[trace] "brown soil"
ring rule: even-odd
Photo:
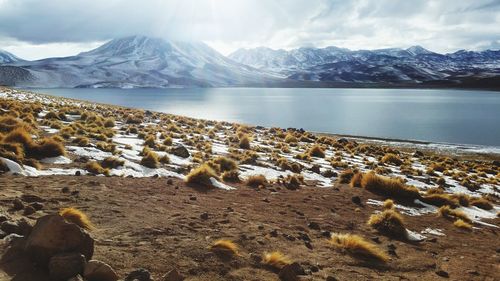
[[[419,232],[428,227],[442,229],[446,236],[436,237],[429,235],[426,241],[416,244],[390,239],[375,232],[366,223],[370,215],[381,208],[364,204],[360,206],[352,202],[351,198],[358,195],[364,203],[368,198],[383,199],[363,189],[339,185],[333,188],[304,187],[294,191],[277,186],[257,190],[242,186],[232,191],[217,190],[203,191],[185,185],[182,181],[175,179],[169,184],[166,178],[71,177],[51,176],[36,178],[1,176],[0,181],[0,211],[14,219],[22,217],[22,211],[15,212],[11,210],[12,200],[24,194],[35,194],[45,199],[43,210],[29,216],[32,221],[43,215],[56,212],[63,207],[74,206],[87,213],[98,229],[91,234],[97,240],[94,258],[110,264],[122,279],[130,271],[140,268],[147,268],[157,280],[175,266],[189,280],[279,280],[277,273],[261,265],[258,261],[263,252],[279,250],[301,264],[306,271],[313,271],[310,275],[302,276],[300,280],[325,280],[329,275],[339,280],[436,280],[445,279],[435,273],[441,269],[449,274],[449,280],[500,280],[500,249],[498,231],[490,227],[485,227],[469,232],[454,227],[451,222],[434,214],[416,217],[405,217],[408,228]],[[334,249],[328,242],[328,232],[356,233],[370,240],[378,237],[381,249],[387,250],[395,245],[395,254],[386,265],[364,263]],[[213,254],[207,247],[214,241],[221,238],[231,239],[240,246],[241,256],[228,259]],[[1,271],[8,268],[9,263],[0,263],[0,279],[7,278]],[[311,229],[310,222],[318,223],[320,229]],[[311,238],[310,249],[306,245],[304,237]],[[69,187],[70,193],[62,193],[63,187]],[[204,212],[208,213],[208,219],[199,218]],[[500,219],[488,222],[499,226]]]

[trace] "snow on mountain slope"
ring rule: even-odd
[[[6,51],[0,50],[0,65],[2,64],[6,64],[20,61],[24,61],[23,60],[16,56]]]
[[[270,74],[230,60],[203,43],[197,42],[172,42],[161,39],[142,36],[132,36],[113,40],[93,50],[81,53],[75,56],[60,58],[52,58],[29,62],[18,62],[11,64],[29,71],[36,79],[21,83],[25,86],[42,87],[201,87],[232,86],[264,83],[278,79]]]

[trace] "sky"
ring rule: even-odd
[[[371,49],[420,45],[430,50],[442,53],[452,52],[462,49],[475,50],[500,49],[500,0],[301,0],[95,0],[0,0],[0,49],[7,50],[24,59],[36,59],[72,55],[94,48],[111,39],[131,35],[144,35],[184,41],[202,41],[226,55],[240,48],[250,48],[262,46],[278,49],[289,49],[301,47],[319,47],[334,46],[352,49]]]

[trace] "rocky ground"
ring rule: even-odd
[[[369,198],[382,199],[362,189],[340,184],[332,188],[305,187],[294,191],[272,185],[264,189],[253,189],[243,186],[231,191],[216,189],[205,192],[197,191],[178,179],[136,178],[51,176],[40,178],[13,176],[0,177],[1,212],[13,220],[25,218],[30,222],[46,214],[56,213],[60,208],[74,206],[88,214],[97,228],[90,234],[95,240],[95,259],[106,261],[123,279],[130,272],[139,268],[146,268],[157,281],[174,267],[189,280],[279,280],[278,274],[260,263],[262,252],[279,250],[301,265],[305,272],[300,280],[440,280],[448,276],[450,280],[499,280],[499,258],[498,229],[486,227],[469,231],[456,228],[448,220],[429,214],[416,217],[404,216],[409,229],[419,232],[429,228],[441,230],[444,235],[425,234],[428,238],[419,244],[387,238],[366,225],[369,215],[382,208],[363,203]],[[334,249],[327,240],[332,232],[355,233],[373,241],[382,249],[390,254],[390,261],[384,265],[362,262]],[[212,242],[220,238],[230,239],[239,245],[241,255],[230,259],[219,257],[208,249]],[[37,273],[36,278],[23,268],[11,267],[11,261],[2,259],[0,280],[9,280],[8,275],[16,276],[15,280],[45,280]],[[43,205],[42,209],[30,215],[23,215],[23,210],[13,211],[14,198],[32,198],[36,194]],[[499,218],[487,221],[498,226]],[[357,196],[362,203],[356,205]]]
[[[6,88],[0,90],[0,280],[81,280],[94,281],[207,280],[435,280],[447,278],[451,280],[500,280],[500,246],[498,242],[500,199],[500,155],[479,149],[436,145],[414,145],[313,134],[302,130],[258,127],[196,119],[160,113],[59,98]],[[278,251],[285,255],[278,263],[267,260],[265,254]],[[339,234],[360,235],[342,244],[336,243]],[[226,241],[223,254],[213,246],[220,238]],[[80,211],[87,215],[95,228],[87,227]],[[59,210],[69,207],[77,208],[71,216]]]

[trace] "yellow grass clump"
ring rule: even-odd
[[[483,198],[474,198],[470,200],[470,205],[475,206],[482,209],[487,210],[492,210],[494,207],[487,199]]]
[[[383,206],[384,209],[393,209],[395,207],[394,202],[392,199],[388,199],[384,201]]]
[[[449,206],[443,206],[438,209],[438,215],[449,219],[460,219],[468,223],[472,223],[472,220],[463,212],[459,210],[453,209]]]
[[[240,178],[239,177],[239,171],[237,170],[229,170],[231,171],[227,171],[223,172],[221,178],[222,176],[223,181],[228,182],[232,182],[234,183],[241,182]]]
[[[398,212],[393,209],[388,209],[376,214],[372,214],[369,219],[367,224],[371,226],[381,233],[397,238],[401,239],[405,239],[407,233],[403,218]]]
[[[308,154],[312,157],[324,158],[325,157],[325,153],[323,149],[320,145],[314,145],[309,149]]]
[[[239,249],[238,245],[233,242],[234,241],[224,239],[220,239],[220,240],[215,241],[210,247],[211,250],[216,253],[225,255],[230,256],[239,256]]]
[[[216,173],[210,166],[206,164],[202,164],[196,168],[190,171],[190,172],[186,177],[186,183],[189,184],[201,185],[202,186],[208,187],[212,186],[212,183],[210,179],[211,178],[219,179]]]
[[[86,170],[93,174],[101,174],[108,175],[109,173],[109,169],[106,169],[101,166],[102,165],[95,161],[88,161],[85,166]]]
[[[279,251],[275,251],[268,253],[264,253],[262,259],[262,263],[268,266],[272,267],[276,269],[281,269],[287,265],[291,264],[292,263],[291,259]]]
[[[383,163],[390,164],[398,166],[399,166],[404,163],[403,162],[396,154],[390,153],[386,153],[382,158],[380,162]]]
[[[370,172],[363,175],[361,182],[361,186],[366,189],[374,193],[394,198],[408,200],[412,200],[420,198],[420,194],[417,188],[412,186],[406,186],[401,180],[377,175],[373,172]]]
[[[252,175],[247,178],[245,182],[246,185],[255,188],[265,186],[268,182],[265,176],[260,174],[258,175]]]
[[[426,203],[431,204],[437,206],[441,206],[448,205],[452,207],[458,207],[459,205],[459,200],[454,196],[449,194],[445,194],[433,193],[434,194],[430,194],[423,196],[421,200]]]
[[[353,257],[369,261],[387,262],[389,259],[388,255],[379,248],[374,244],[366,240],[362,237],[357,235],[349,234],[342,234],[336,233],[331,236],[330,243],[337,248],[346,252]]]
[[[158,168],[160,161],[159,162],[159,157],[155,152],[151,151],[148,151],[146,152],[141,160],[141,165],[154,169],[154,168]]]
[[[89,230],[93,230],[96,228],[95,227],[91,222],[87,215],[81,211],[75,208],[70,207],[68,208],[64,208],[59,211],[59,215],[60,215],[68,222],[73,223],[84,229]]]
[[[361,182],[363,175],[364,174],[360,172],[356,172],[352,177],[350,183],[350,187],[361,187]]]
[[[125,161],[116,157],[107,157],[101,162],[101,166],[104,168],[109,168],[111,169],[119,167],[124,165]]]
[[[244,134],[240,137],[239,142],[239,147],[243,149],[250,149],[250,143],[251,141],[249,136],[245,134]]]
[[[469,231],[472,230],[472,225],[468,223],[461,219],[457,219],[453,224],[454,224],[454,226],[462,229],[469,230]]]

